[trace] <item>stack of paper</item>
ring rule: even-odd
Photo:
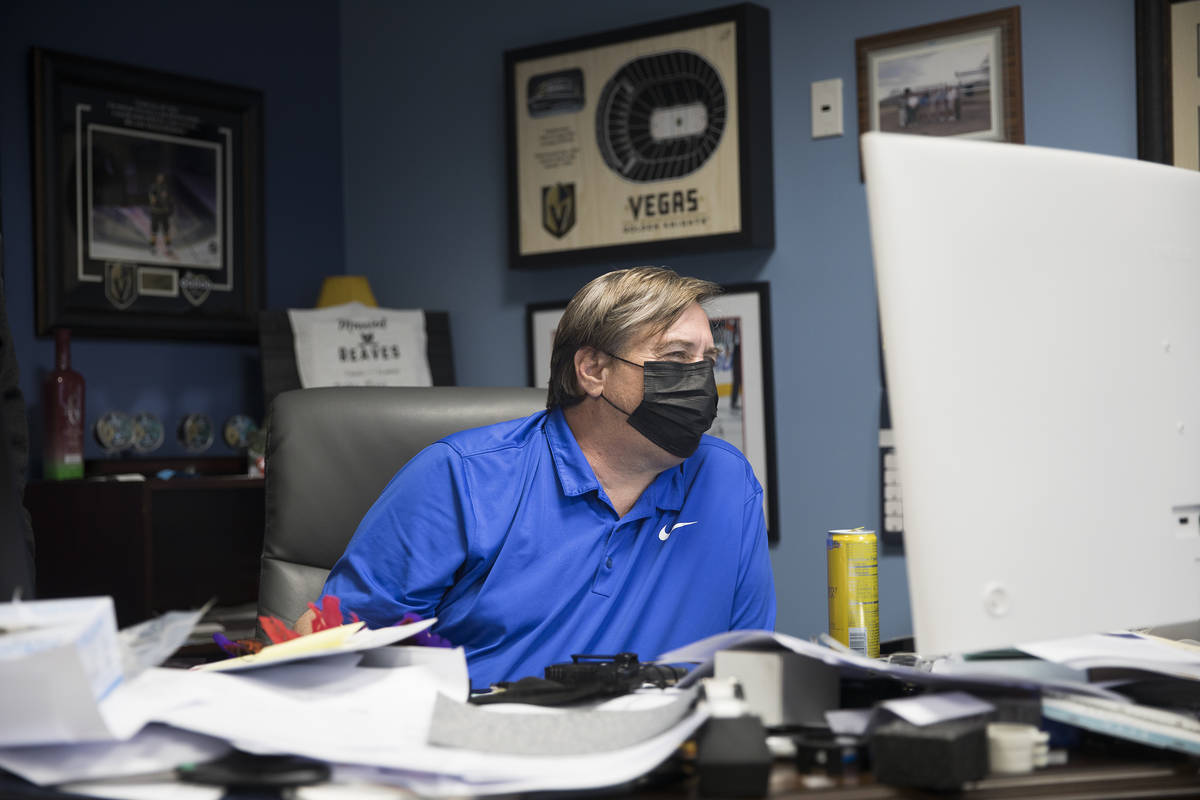
[[[504,794],[544,790],[594,789],[631,782],[661,763],[705,721],[707,712],[689,687],[635,693],[585,710],[466,705],[469,682],[462,649],[386,647],[424,630],[434,620],[373,631],[358,622],[266,648],[260,653],[187,670],[152,667],[186,639],[202,612],[178,612],[114,634],[111,603],[95,599],[58,605],[24,604],[24,608],[0,607],[0,766],[32,781],[112,796],[136,797],[147,773],[170,774],[180,763],[210,760],[234,748],[257,754],[293,754],[331,763],[336,787],[391,786],[428,796]],[[766,630],[718,635],[661,656],[664,662],[709,662],[719,649],[779,647],[836,667],[845,675],[886,677],[924,687],[926,692],[861,712],[829,712],[827,719],[836,732],[862,734],[883,715],[899,716],[919,726],[990,711],[985,688],[1045,696],[1043,713],[1073,724],[1200,754],[1200,722],[1163,711],[1150,715],[1110,688],[1053,674],[1004,675],[1001,661],[990,674],[937,672],[871,659]],[[1099,666],[1147,670],[1190,681],[1200,678],[1200,651],[1149,637],[1118,634],[1021,646],[1029,655],[1078,670]],[[688,677],[706,674],[703,665]]]
[[[0,716],[11,747],[0,747],[0,767],[34,782],[114,797],[146,796],[167,784],[145,784],[147,773],[166,780],[180,763],[208,761],[235,748],[249,753],[299,755],[331,763],[336,783],[397,786],[429,796],[604,787],[634,780],[667,758],[706,719],[686,692],[619,698],[595,713],[536,708],[545,724],[515,718],[513,706],[467,707],[469,681],[462,649],[384,648],[433,624],[429,621],[371,631],[358,623],[272,646],[256,654],[190,670],[148,668],[124,678],[98,702],[87,690],[50,711],[66,722],[57,730],[16,727]],[[518,754],[469,738],[482,730],[554,731],[584,731],[590,726],[633,730],[635,721],[642,731],[639,735],[574,737],[592,743],[591,751]],[[200,612],[190,612],[191,624],[164,617],[139,630],[122,632],[146,656],[169,648],[154,635],[185,641]],[[52,687],[63,674],[39,677]],[[24,658],[7,665],[17,675]],[[15,700],[0,688],[7,704]],[[430,737],[436,721],[441,733]]]
[[[1179,642],[1136,633],[1112,633],[1091,635],[1020,645],[1019,649],[1041,659],[1081,670],[1101,668],[1138,670],[1200,681],[1200,648]]]
[[[989,705],[972,696],[972,692],[986,695],[996,690],[1022,690],[1041,698],[1041,711],[1046,717],[1121,738],[1200,756],[1200,723],[1194,713],[1142,706],[1121,693],[1123,681],[1088,682],[1088,671],[1102,669],[1106,677],[1150,673],[1187,683],[1192,695],[1200,694],[1200,647],[1143,634],[1126,632],[1093,635],[1018,645],[1016,649],[1041,662],[1039,668],[1015,658],[964,662],[961,657],[937,664],[935,669],[927,671],[828,648],[786,635],[760,631],[737,631],[712,637],[660,656],[663,662],[698,661],[703,663],[687,677],[693,680],[710,668],[713,655],[720,649],[780,647],[837,667],[844,675],[889,677],[925,688],[925,693],[904,700],[883,702],[874,709],[828,712],[826,718],[834,732],[861,735],[885,713],[902,717],[913,724],[923,725],[988,711]]]
[[[107,597],[0,603],[0,721],[0,745],[32,744],[93,739],[102,735],[103,724],[96,713],[97,702],[111,692],[122,681],[122,662],[112,600]]]

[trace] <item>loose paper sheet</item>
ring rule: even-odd
[[[412,623],[376,629],[366,629],[362,621],[328,629],[265,647],[258,653],[197,665],[191,669],[198,671],[233,672],[247,670],[346,653],[359,652],[392,644],[411,637],[430,627],[436,622],[436,617]]]

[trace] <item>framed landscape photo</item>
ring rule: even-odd
[[[878,131],[937,136],[953,136],[1022,143],[1024,139],[1019,7],[1014,7],[858,39],[856,49],[859,132]]]
[[[1138,0],[1135,8],[1138,99],[1138,158],[1190,169],[1200,169],[1200,0]]]
[[[36,279],[36,326],[39,336],[64,326],[82,335],[254,341],[265,289],[262,241],[262,95],[257,91],[35,48],[32,52]]]
[[[768,282],[725,285],[723,293],[705,304],[719,355],[715,367],[718,395],[718,416],[707,433],[732,443],[746,456],[764,489],[764,513],[767,523],[769,541],[774,545],[779,539],[774,413]],[[550,358],[556,328],[567,301],[530,304],[526,311],[530,385],[548,389]]]
[[[766,8],[746,3],[649,24],[505,52],[510,267],[540,268],[582,263],[642,259],[727,248],[768,248],[774,245],[773,168],[771,144],[769,18]]]

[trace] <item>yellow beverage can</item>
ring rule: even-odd
[[[857,653],[873,658],[879,655],[878,579],[878,561],[877,538],[875,531],[855,530],[830,530],[827,535],[829,634]]]

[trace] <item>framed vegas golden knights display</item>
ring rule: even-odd
[[[37,332],[42,335],[62,326],[84,335],[253,341],[264,294],[262,163],[262,95],[258,91],[36,48],[32,53]]]
[[[619,30],[505,52],[508,161],[510,267],[537,268],[665,256],[716,249],[767,248],[774,246],[770,89],[769,19],[766,8],[747,3]]]

